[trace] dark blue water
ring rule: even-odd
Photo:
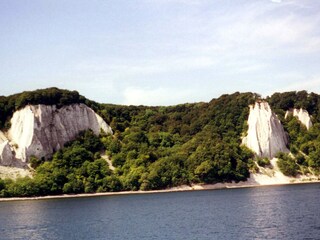
[[[28,239],[32,240],[45,239],[138,239],[217,239],[221,240],[244,239],[320,239],[320,184],[310,184],[308,185],[301,185],[244,189],[232,189],[196,192],[170,193],[139,195],[115,196],[74,199],[46,200],[15,202],[0,202],[0,239]]]

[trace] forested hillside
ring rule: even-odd
[[[280,168],[286,175],[295,176],[300,173],[306,174],[311,171],[320,174],[320,95],[313,93],[308,93],[305,91],[300,91],[298,92],[294,92],[276,93],[269,97],[267,99],[273,109],[279,116],[289,137],[289,146],[291,154],[279,154],[279,160],[278,164]],[[287,110],[293,109],[294,108],[301,108],[307,110],[311,117],[313,125],[309,130],[295,117],[291,116],[285,119],[285,114]]]
[[[248,166],[252,161],[252,153],[241,145],[241,133],[246,130],[245,120],[248,116],[248,105],[254,102],[257,95],[250,93],[237,93],[230,95],[224,95],[208,103],[186,104],[169,107],[156,107],[150,108],[124,107],[105,105],[104,110],[110,117],[111,127],[116,131],[114,136],[102,139],[112,159],[113,163],[117,168],[116,172],[123,180],[123,189],[158,189],[167,187],[200,182],[209,183],[233,180],[237,181],[244,180],[249,176]]]
[[[112,128],[115,134],[111,135],[102,134],[97,138],[89,131],[84,133],[76,140],[70,143],[63,149],[59,151],[48,161],[32,158],[30,163],[35,169],[34,179],[19,179],[15,182],[11,180],[2,180],[0,186],[1,196],[27,196],[69,193],[162,189],[183,184],[228,182],[233,181],[245,181],[249,176],[251,171],[256,171],[255,160],[261,165],[268,165],[269,161],[256,158],[250,150],[240,143],[247,130],[247,122],[249,111],[248,105],[253,103],[261,97],[257,94],[251,93],[236,93],[222,96],[207,103],[182,104],[167,107],[126,106],[107,104],[99,104],[89,100],[75,92],[52,88],[31,92],[27,92],[7,97],[0,97],[0,105],[1,127],[5,127],[14,110],[21,108],[28,104],[55,104],[59,106],[75,103],[85,103],[94,109]],[[306,173],[311,170],[318,173],[320,166],[320,98],[318,94],[303,92],[276,93],[266,99],[277,114],[288,133],[292,155],[279,153],[279,167],[287,175],[295,176],[299,173]],[[313,126],[309,131],[294,117],[284,118],[286,111],[292,108],[305,108],[312,116]],[[102,159],[100,154],[105,153],[110,157],[115,170],[110,170],[106,161]]]
[[[6,97],[4,96],[0,96],[0,128],[9,128],[9,121],[15,111],[20,109],[29,104],[39,104],[52,105],[56,105],[60,107],[64,105],[75,103],[85,103],[85,98],[79,95],[79,93],[75,91],[62,90],[57,88],[50,88],[46,89],[32,91],[28,91]]]

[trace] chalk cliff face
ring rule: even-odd
[[[311,118],[309,114],[306,110],[302,109],[292,109],[294,110],[287,111],[285,117],[286,118],[291,114],[295,117],[297,117],[300,122],[304,125],[305,125],[308,130],[311,126],[312,128],[312,123]]]
[[[1,130],[0,133],[0,144],[6,141],[7,141],[7,139],[3,132]]]
[[[11,162],[13,158],[13,154],[10,147],[8,139],[5,137],[4,133],[0,131],[0,164],[5,165],[10,165]]]
[[[104,132],[112,134],[111,128],[107,125],[105,121],[90,108],[83,104],[74,104],[57,109],[56,106],[38,105],[30,105],[20,110],[15,112],[11,120],[11,127],[8,132],[6,138],[4,134],[0,132],[0,163],[3,165],[15,165],[15,160],[25,162],[27,162],[31,155],[40,158],[44,157],[46,158],[51,156],[56,151],[62,148],[66,142],[73,140],[81,131],[91,129],[95,134],[99,135],[101,128]],[[12,150],[16,154],[12,155]]]
[[[287,146],[288,140],[285,132],[281,123],[277,117],[272,111],[268,103],[266,102],[258,102],[250,106],[250,112],[248,122],[249,127],[247,136],[243,140],[243,144],[255,152],[258,156],[263,157],[273,158],[278,152],[288,152]]]
[[[14,158],[14,156],[10,147],[9,142],[5,142],[5,143],[0,144],[0,161],[1,165],[8,166],[13,164],[12,161]],[[21,164],[16,163],[18,164],[14,164],[14,166],[17,166]]]

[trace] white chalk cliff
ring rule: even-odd
[[[0,164],[3,165],[10,165],[12,161],[13,157],[13,154],[8,140],[4,134],[4,133],[0,131]]]
[[[64,144],[72,140],[82,131],[91,129],[97,136],[102,129],[105,133],[113,134],[109,125],[89,107],[83,104],[74,104],[63,107],[59,109],[55,106],[39,105],[29,105],[13,114],[11,121],[11,127],[6,134],[0,132],[0,165],[16,165],[17,162],[27,162],[31,155],[40,158],[48,158],[56,151],[62,148]]]
[[[272,158],[279,152],[288,152],[287,146],[288,142],[287,136],[280,121],[276,115],[272,111],[268,103],[266,102],[257,102],[253,105],[250,105],[250,110],[248,122],[248,131],[247,136],[243,138],[243,144],[245,145],[253,151],[260,157],[265,157]]]
[[[312,128],[312,123],[311,118],[308,112],[305,110],[301,108],[302,109],[294,109],[286,112],[285,118],[286,118],[290,115],[294,115],[293,116],[298,118],[298,119],[302,124],[306,126],[306,127],[308,130],[311,126]]]

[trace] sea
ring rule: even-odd
[[[8,240],[13,239],[30,240],[83,239],[87,240],[98,239],[135,240],[148,239],[197,240],[216,239],[221,240],[242,239],[288,239],[292,240],[313,239],[320,239],[320,184],[302,184],[294,185],[231,189],[165,193],[130,195],[104,196],[97,197],[20,201],[0,202],[0,239]]]

